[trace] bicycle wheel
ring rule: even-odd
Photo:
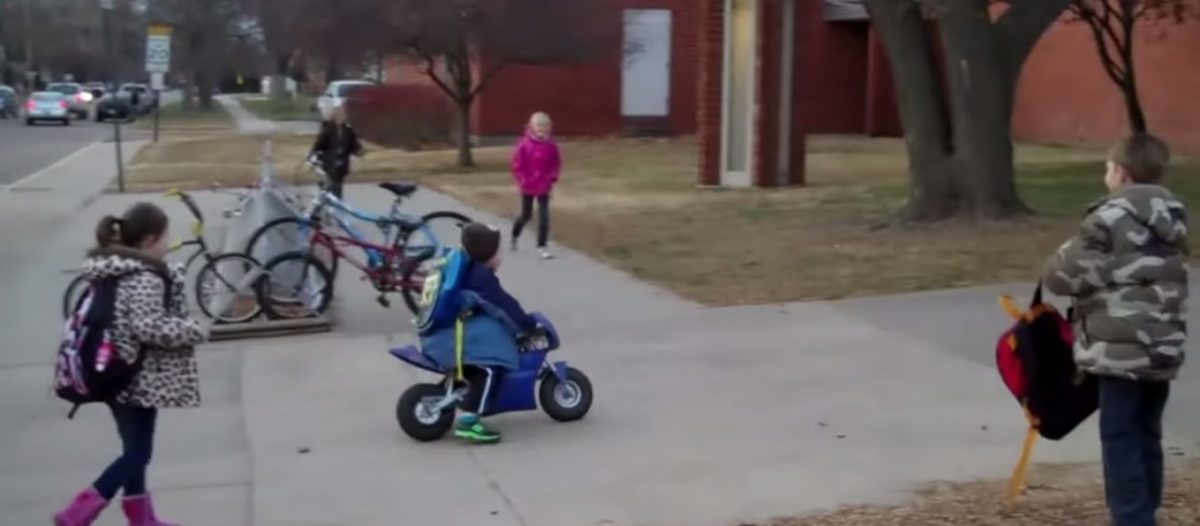
[[[278,256],[264,265],[265,276],[257,280],[257,294],[258,302],[270,319],[294,319],[320,316],[329,308],[333,292],[333,278],[325,264],[308,252],[292,252]]]
[[[437,255],[444,246],[457,246],[460,242],[462,228],[472,221],[469,217],[459,213],[450,211],[439,211],[422,216],[420,225],[413,229],[406,232],[403,240],[404,254],[407,259],[421,260]]]
[[[257,296],[257,282],[265,276],[263,266],[255,259],[244,254],[231,253],[219,256],[207,261],[198,272],[194,283],[196,299],[202,314],[219,323],[239,323],[249,321],[259,316],[263,310]]]
[[[62,299],[62,316],[65,321],[69,317],[87,288],[87,279],[82,273],[73,278],[65,290]]]
[[[307,219],[298,217],[284,217],[267,222],[254,232],[247,243],[244,253],[259,261],[269,261],[282,254],[297,251],[310,251],[325,264],[331,276],[336,276],[339,262],[330,249],[324,246],[311,246],[312,229],[322,227]]]

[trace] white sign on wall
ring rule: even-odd
[[[150,26],[147,32],[145,64],[147,73],[165,73],[170,70],[171,48],[171,28],[167,26]]]

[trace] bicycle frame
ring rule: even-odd
[[[382,292],[392,292],[404,288],[420,288],[424,282],[402,283],[397,277],[397,269],[404,265],[410,264],[413,260],[405,256],[400,248],[386,246],[349,236],[331,234],[318,227],[313,229],[310,239],[310,246],[320,246],[330,251],[332,257],[344,260],[363,273],[365,278],[370,280]],[[342,247],[352,246],[362,249],[368,256],[368,260],[364,262],[354,258]],[[373,260],[372,256],[379,259]]]
[[[387,217],[358,209],[322,188],[327,177],[320,167],[313,167],[321,179],[320,188],[303,215],[315,224],[319,224],[319,214],[327,208],[332,209],[332,217],[340,229],[347,233],[350,238],[344,238],[345,244],[352,244],[362,249],[368,260],[368,265],[379,266],[384,262],[392,249],[367,241],[363,235],[350,224],[349,218],[376,224],[384,240],[391,239],[399,240],[399,236],[413,230],[422,230],[432,239],[435,246],[441,245],[436,235],[419,217],[406,214],[399,209],[404,199],[399,196],[392,201]],[[411,259],[409,254],[391,254],[406,259]],[[398,228],[397,237],[393,238],[392,227]],[[344,252],[341,258],[354,261],[345,257]]]

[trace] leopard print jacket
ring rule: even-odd
[[[120,248],[93,249],[83,264],[83,271],[90,279],[118,277],[115,317],[110,337],[124,360],[135,361],[140,348],[145,354],[141,369],[126,389],[115,398],[117,403],[141,407],[172,408],[195,407],[200,404],[199,376],[194,347],[207,339],[206,331],[201,324],[187,316],[184,289],[184,268],[180,265],[169,269],[160,261],[150,259],[136,251]],[[170,298],[164,304],[165,276],[169,276],[172,281]]]

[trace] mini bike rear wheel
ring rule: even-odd
[[[440,411],[434,411],[431,406],[438,399],[445,395],[445,385],[425,383],[414,385],[405,390],[398,400],[396,408],[396,418],[401,428],[409,437],[421,442],[429,442],[441,439],[452,428],[454,417],[454,410],[453,405]]]
[[[553,419],[560,422],[568,422],[582,419],[589,412],[593,399],[593,393],[590,381],[584,373],[576,369],[567,367],[565,382],[553,374],[547,375],[542,381],[539,387],[539,401],[544,412]]]

